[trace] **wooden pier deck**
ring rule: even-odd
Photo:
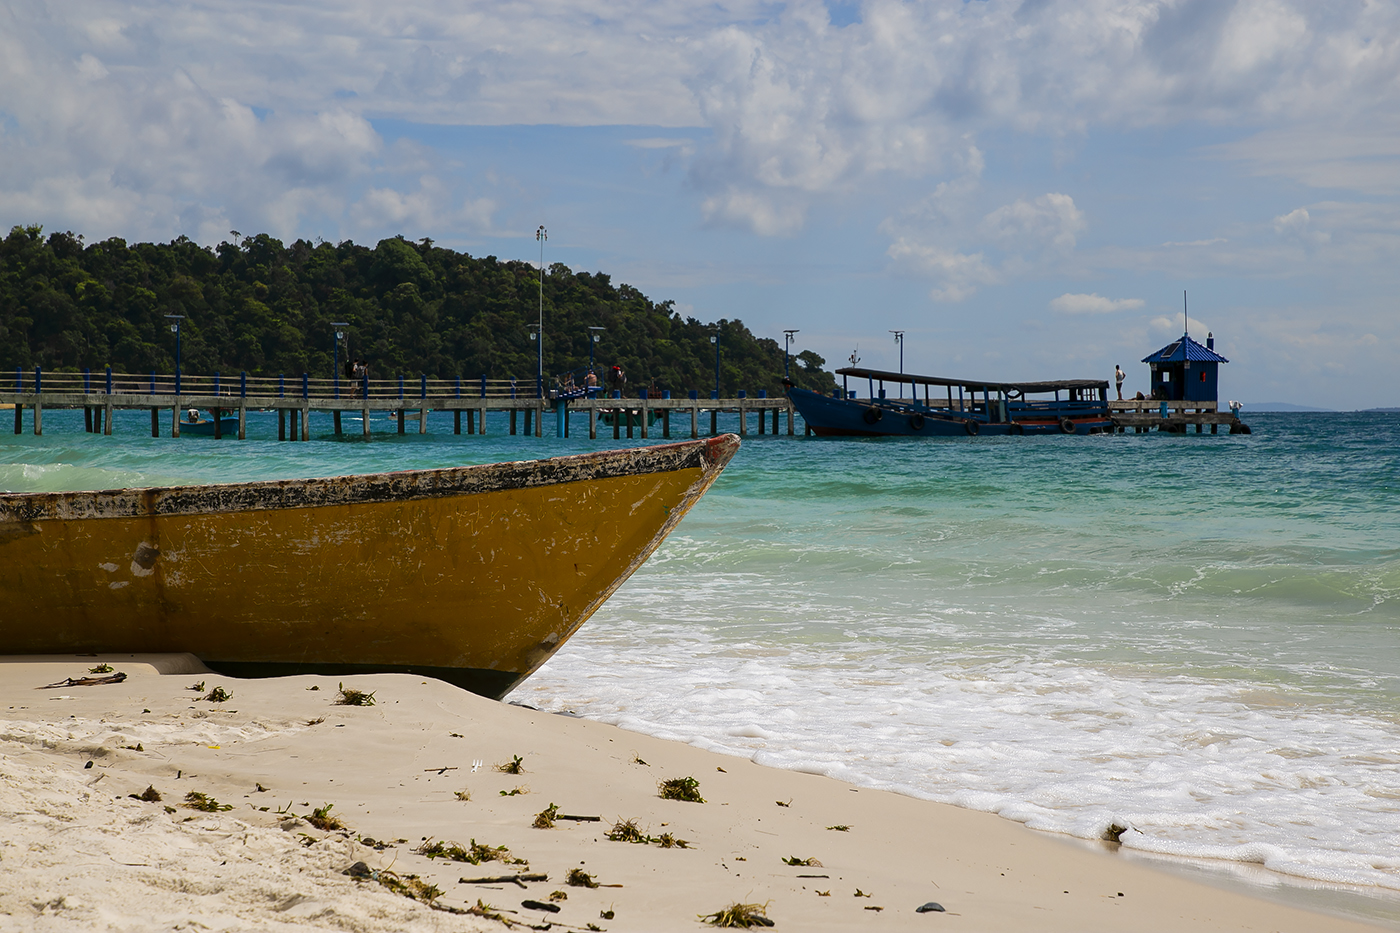
[[[0,385],[0,406],[13,406],[15,434],[23,432],[26,410],[34,434],[42,434],[44,409],[84,409],[86,431],[111,435],[115,409],[150,411],[152,437],[180,437],[183,414],[190,408],[237,418],[237,438],[246,439],[247,412],[261,410],[278,412],[278,440],[309,441],[311,413],[330,414],[333,434],[342,435],[342,414],[359,415],[362,437],[371,437],[371,412],[395,412],[399,435],[414,421],[419,434],[427,433],[427,416],[430,411],[452,411],[455,433],[485,434],[487,412],[507,412],[509,434],[543,435],[545,414],[553,411],[555,436],[566,437],[586,428],[590,440],[611,432],[612,438],[671,438],[676,427],[693,439],[700,436],[706,419],[709,434],[717,434],[720,412],[739,414],[739,434],[748,436],[751,414],[757,434],[795,434],[796,411],[785,397],[699,398],[695,391],[682,398],[615,397],[613,392],[590,398],[554,399],[537,397],[531,384],[526,395],[515,380],[410,378],[341,380],[300,377],[188,376],[150,375],[103,373],[36,373],[17,373],[10,385]],[[1115,431],[1187,433],[1193,425],[1197,434],[1227,425],[1231,434],[1251,432],[1236,413],[1206,401],[1112,400],[1108,402]],[[223,434],[221,422],[215,425],[215,438]]]
[[[1144,433],[1153,429],[1169,433],[1187,433],[1193,425],[1197,434],[1203,433],[1205,426],[1209,425],[1211,434],[1216,434],[1221,425],[1228,425],[1230,434],[1251,433],[1249,427],[1242,422],[1233,410],[1220,411],[1217,401],[1166,401],[1145,399],[1141,400],[1109,400],[1112,421],[1119,434],[1131,429],[1136,433]]]
[[[369,439],[371,412],[396,412],[398,433],[405,434],[410,422],[417,423],[417,433],[426,433],[429,411],[453,411],[454,434],[477,434],[486,434],[486,412],[509,412],[509,434],[543,435],[545,412],[554,412],[556,436],[570,436],[586,422],[590,439],[610,430],[613,437],[672,438],[674,417],[689,414],[689,437],[700,437],[703,414],[709,413],[709,434],[717,434],[719,412],[738,412],[741,436],[749,433],[749,415],[755,415],[757,434],[780,433],[780,413],[787,413],[786,434],[794,434],[795,411],[786,397],[699,398],[695,392],[684,398],[607,397],[555,399],[524,395],[512,380],[363,379],[354,381],[325,379],[181,376],[178,387],[173,376],[118,374],[18,374],[13,385],[0,388],[0,405],[14,405],[14,433],[23,433],[26,409],[33,432],[42,435],[44,409],[84,409],[86,431],[111,435],[114,410],[150,410],[152,436],[180,437],[183,415],[189,408],[237,419],[237,439],[246,439],[247,411],[278,411],[279,440],[309,441],[311,413],[329,413],[334,434],[342,434],[342,415],[347,412],[360,416],[360,433]],[[222,423],[215,418],[215,438],[223,434]]]

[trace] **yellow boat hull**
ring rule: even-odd
[[[733,435],[706,440],[543,460],[458,468],[291,481],[0,497],[0,652],[7,654],[94,652],[189,652],[229,676],[406,671],[443,679],[488,696],[501,697],[546,661],[650,555],[715,479],[739,446]]]

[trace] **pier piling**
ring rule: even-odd
[[[215,377],[185,376],[182,394],[172,394],[173,382],[156,374],[110,374],[104,387],[88,373],[52,373],[31,388],[21,372],[11,386],[0,387],[0,402],[14,405],[14,431],[25,433],[24,408],[32,410],[34,434],[43,435],[43,408],[83,409],[81,422],[86,433],[112,435],[116,409],[143,409],[151,415],[151,437],[161,437],[163,412],[170,411],[169,437],[178,438],[190,424],[185,417],[190,408],[215,415],[210,436],[224,440],[233,434],[233,414],[237,412],[239,440],[248,438],[248,410],[276,412],[278,441],[310,441],[312,410],[330,413],[327,437],[345,437],[344,414],[360,412],[362,437],[371,438],[376,411],[391,416],[399,433],[406,433],[410,408],[397,380],[358,380],[353,399],[334,394],[333,380],[314,380],[303,374],[300,393],[286,394],[286,377],[241,377],[237,386]],[[709,411],[711,434],[718,434],[720,412],[738,412],[741,432],[748,433],[750,411],[759,418],[758,433],[769,433],[766,411],[773,411],[772,433],[777,434],[780,409],[788,410],[790,432],[794,416],[787,398],[745,397],[730,399],[673,398],[669,393],[645,393],[632,396],[547,398],[519,396],[510,391],[508,379],[483,383],[481,397],[464,397],[453,381],[420,379],[419,400],[414,406],[419,434],[426,434],[430,413],[452,411],[452,434],[461,435],[464,411],[468,434],[486,434],[486,412],[502,411],[511,434],[542,437],[549,410],[554,409],[554,427],[561,437],[572,437],[571,415],[587,410],[589,440],[599,440],[599,420],[612,421],[614,439],[631,438],[653,439],[654,418],[662,438],[672,439],[672,415],[689,409],[692,437],[699,437],[701,407]]]

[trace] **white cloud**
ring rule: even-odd
[[[670,149],[677,149],[687,153],[694,152],[694,140],[686,138],[652,137],[648,138],[626,140],[624,144],[637,148],[647,150]]]
[[[805,221],[805,208],[801,202],[780,192],[768,192],[748,190],[736,187],[717,195],[710,196],[702,202],[701,209],[707,221],[745,228],[763,236],[790,235],[801,229]]]
[[[1126,310],[1133,310],[1143,307],[1145,301],[1136,298],[1120,299],[1112,299],[1100,296],[1096,293],[1083,294],[1067,293],[1052,300],[1048,306],[1053,310],[1068,314],[1103,314]]]
[[[982,153],[973,146],[962,157],[965,173],[950,182],[940,183],[928,197],[882,223],[881,230],[892,239],[887,253],[896,268],[936,281],[929,295],[939,301],[960,301],[975,293],[979,287],[1000,283],[1021,275],[1039,272],[1073,252],[1077,236],[1087,225],[1083,215],[1069,195],[1053,192],[1030,199],[1021,198],[990,211],[974,222],[977,202],[983,197],[978,180],[983,167]]]
[[[214,0],[192,5],[160,0],[71,0],[63,4],[7,3],[0,18],[0,159],[7,167],[4,199],[47,190],[46,179],[87,178],[79,190],[113,211],[130,193],[144,208],[127,207],[132,222],[157,225],[193,205],[256,218],[274,209],[240,203],[237,191],[264,190],[283,207],[278,190],[331,189],[365,173],[376,150],[368,118],[452,124],[638,125],[705,128],[708,142],[673,146],[688,161],[696,203],[709,221],[787,236],[806,225],[814,200],[849,196],[878,178],[925,179],[955,171],[971,136],[1032,132],[1072,138],[1092,127],[1122,128],[1204,121],[1226,126],[1271,125],[1256,140],[1222,146],[1217,154],[1248,161],[1256,170],[1361,190],[1398,190],[1394,127],[1400,124],[1400,13],[1391,3],[1306,4],[1292,0],[1075,0],[956,2],[865,0],[858,21],[837,29],[814,0],[775,6],[760,0],[696,4],[670,0],[523,0],[517,3],[332,0],[270,5]],[[1011,250],[1027,239],[1072,249],[1082,220],[1039,198],[1007,205],[980,235]],[[306,210],[335,210],[335,194],[302,195]],[[668,146],[673,137],[659,134],[632,144]],[[94,194],[106,176],[113,197]]]
[[[1308,30],[1307,18],[1279,0],[1246,0],[1235,5],[1222,30],[1216,58],[1222,70],[1232,73],[1247,73],[1275,61],[1289,52],[1300,48]]]
[[[1160,244],[1164,247],[1180,247],[1195,248],[1211,246],[1228,242],[1228,238],[1222,237],[1209,238],[1190,241],[1170,241]]]
[[[1049,193],[1028,201],[1021,199],[997,209],[986,216],[979,227],[981,233],[1014,249],[1025,250],[1051,249],[1061,252],[1071,251],[1075,247],[1077,234],[1085,229],[1086,225],[1082,214],[1070,196],[1059,193]]]
[[[393,188],[370,188],[350,209],[351,222],[364,231],[376,231],[386,229],[430,230],[463,230],[478,233],[491,231],[496,204],[489,198],[468,199],[458,204],[454,203],[449,187],[436,177],[425,175],[418,179],[417,191],[403,192]]]
[[[929,294],[937,301],[957,302],[971,296],[979,286],[994,284],[1001,279],[1000,273],[988,263],[982,253],[968,255],[935,245],[920,243],[899,237],[888,249],[888,255],[898,264],[910,267],[919,272],[938,281]]]

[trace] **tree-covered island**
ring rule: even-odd
[[[516,378],[532,387],[537,366],[536,345],[529,334],[539,315],[539,270],[529,263],[476,257],[436,246],[429,240],[382,239],[375,247],[299,240],[289,245],[263,233],[206,248],[182,236],[170,243],[128,243],[116,237],[89,245],[71,231],[44,236],[40,226],[14,226],[0,245],[0,370],[97,371],[109,365],[118,373],[173,372],[175,347],[165,314],[182,314],[182,369],[191,374],[332,375],[335,321],[350,322],[340,354],[369,360],[372,376]],[[682,396],[693,388],[705,399],[714,387],[715,355],[711,336],[720,329],[720,395],[781,393],[785,351],[778,340],[753,335],[738,319],[709,324],[675,313],[671,300],[658,302],[602,273],[574,272],[564,264],[552,264],[544,277],[545,375],[549,377],[588,366],[590,326],[605,328],[594,350],[597,370],[617,364],[627,373],[629,388],[652,385]],[[829,392],[836,386],[821,357],[808,349],[792,357],[791,375],[802,386]]]

